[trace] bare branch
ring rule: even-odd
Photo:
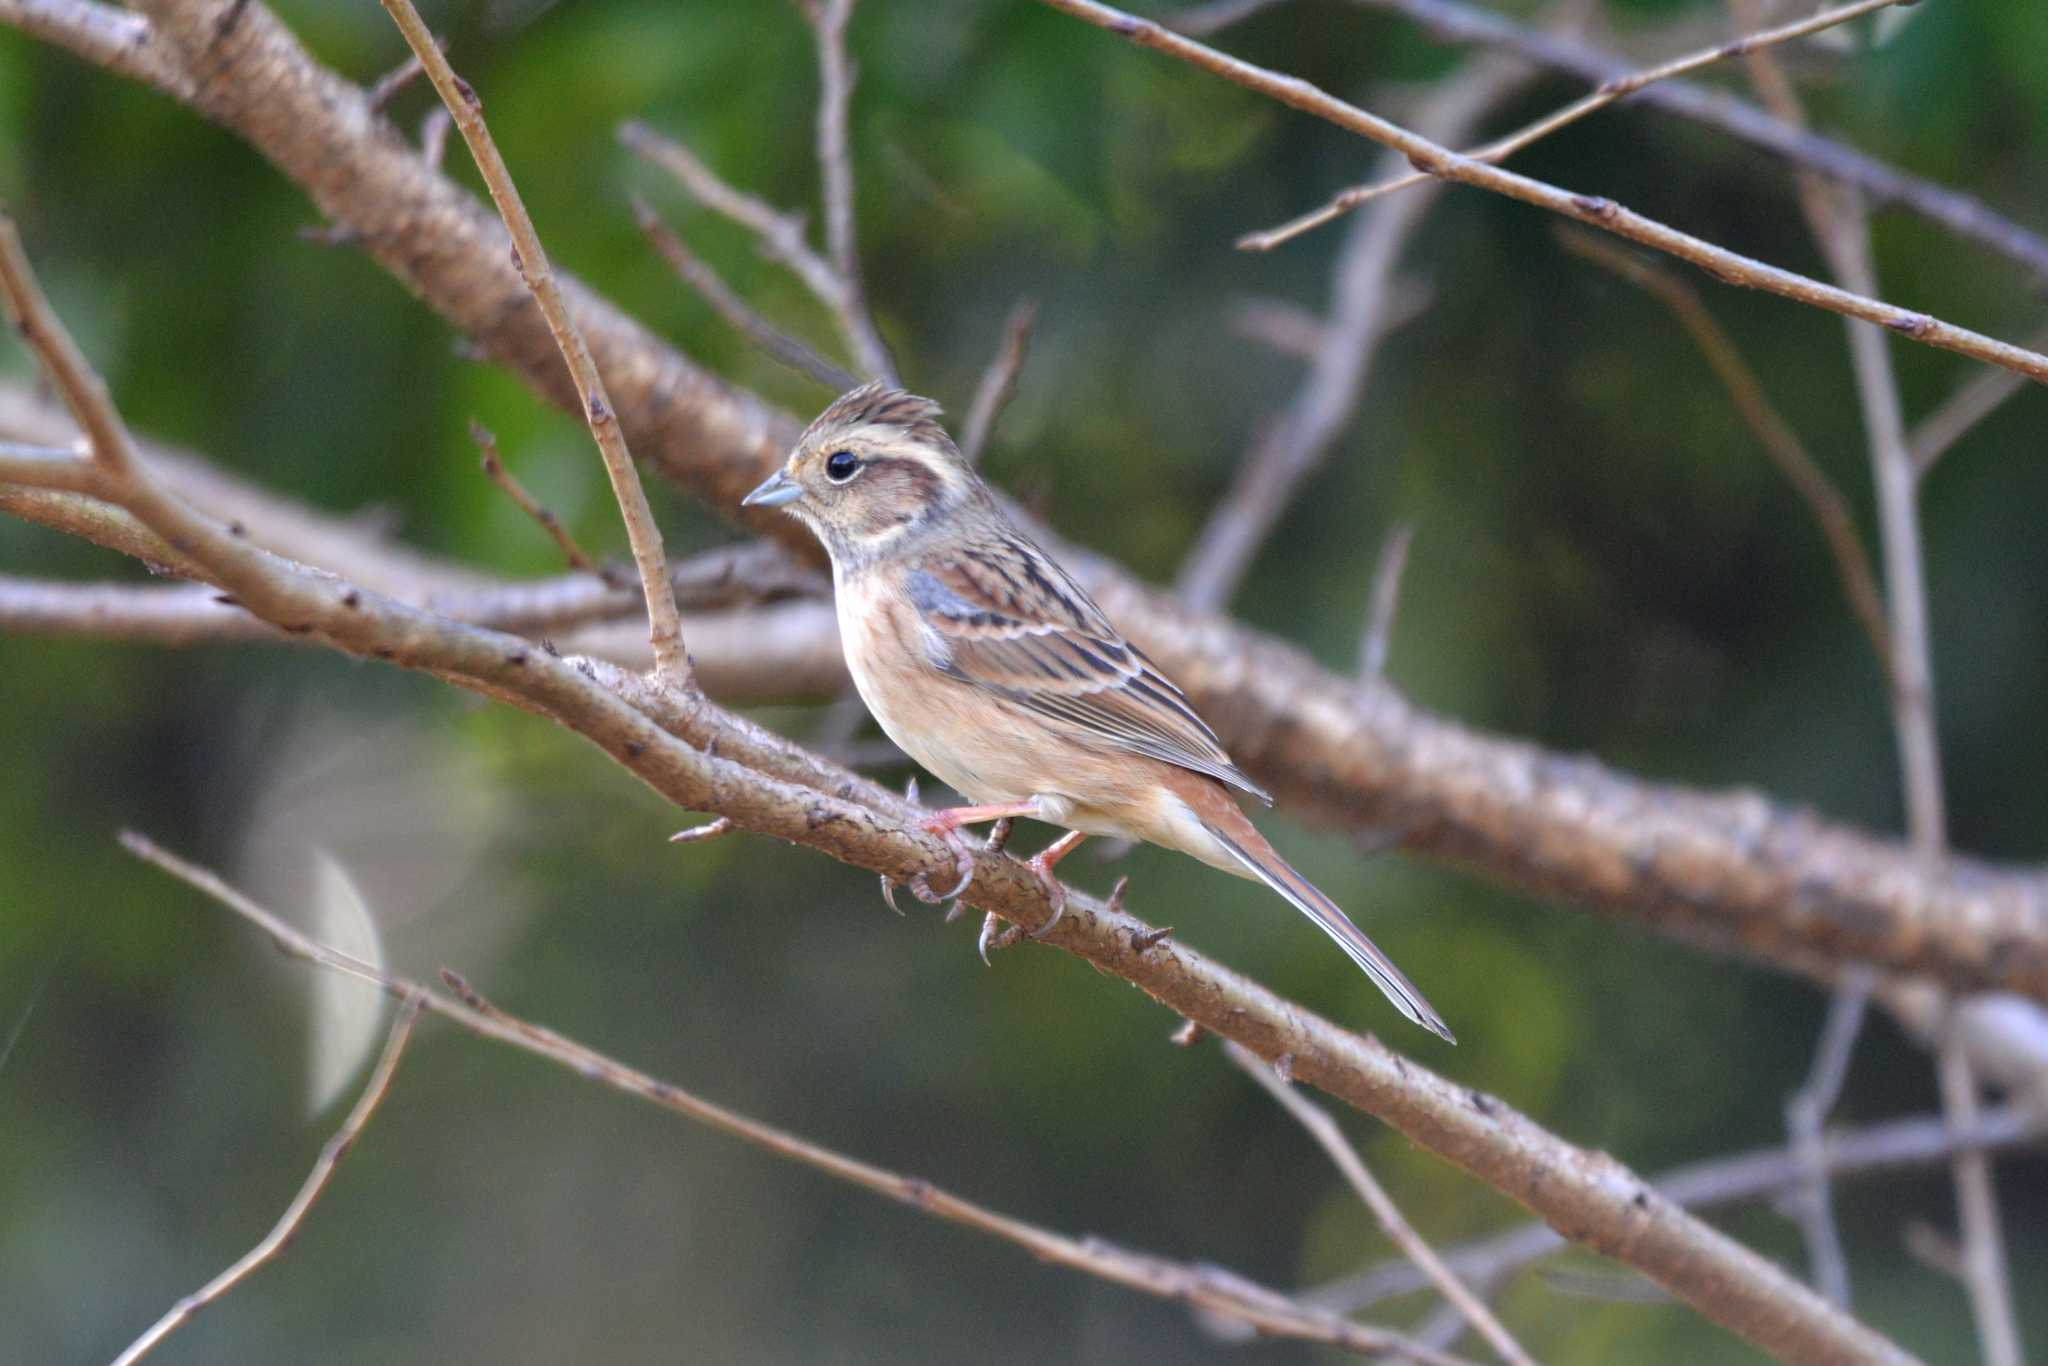
[[[837,310],[844,288],[830,265],[807,244],[801,216],[783,213],[756,196],[736,189],[719,177],[686,146],[635,120],[622,123],[615,132],[620,144],[672,176],[702,205],[752,231],[763,254],[789,268],[814,296]]]
[[[2048,1135],[2048,1119],[2022,1104],[1984,1113],[1974,1125],[1960,1129],[1941,1114],[1890,1121],[1859,1130],[1823,1136],[1821,1160],[1824,1173],[1835,1179],[1881,1175],[1903,1169],[1944,1164],[1959,1152],[2036,1146]],[[1789,1147],[1766,1149],[1694,1163],[1659,1174],[1651,1181],[1666,1197],[1688,1208],[1712,1208],[1771,1199],[1796,1189],[1810,1178],[1807,1156]],[[1529,1223],[1446,1250],[1440,1255],[1451,1268],[1474,1285],[1490,1288],[1521,1267],[1570,1245],[1559,1233],[1540,1223]],[[1308,1302],[1347,1314],[1369,1308],[1385,1299],[1427,1288],[1431,1282],[1407,1259],[1400,1256],[1324,1286],[1304,1296]]]
[[[1604,80],[1595,92],[1516,131],[1462,154],[1473,161],[1497,164],[1531,144],[1627,96],[1659,82],[1679,77],[1720,61],[1758,51],[1819,32],[1909,0],[1856,0],[1791,23],[1712,46],[1625,76]],[[1246,235],[1235,244],[1243,250],[1267,251],[1375,199],[1434,179],[1429,172],[1417,171],[1344,190],[1327,204],[1275,228]],[[1192,32],[1184,22],[1173,25],[1183,32]],[[1453,140],[1430,133],[1441,141]]]
[[[1265,69],[1094,0],[1040,0],[1045,5],[1109,31],[1402,153],[1412,164],[1438,178],[1491,191],[1686,260],[1727,283],[1752,288],[1882,326],[1909,339],[2016,371],[2048,385],[2048,356],[1937,319],[1751,259],[1641,215],[1606,197],[1575,194],[1547,183],[1468,158],[1331,95],[1308,82]]]
[[[2025,1359],[2014,1310],[1999,1213],[1992,1186],[1990,1158],[1984,1151],[1958,1151],[1951,1164],[1957,1198],[1959,1223],[1963,1233],[1958,1274],[1969,1295],[1985,1366],[2024,1366]],[[1968,1131],[1979,1119],[1978,1081],[1965,1044],[1958,1038],[1948,1038],[1937,1049],[1937,1071],[1944,1113],[1954,1128]]]
[[[644,494],[615,411],[585,339],[571,317],[534,227],[485,123],[477,93],[453,71],[410,0],[382,0],[386,10],[417,57],[468,146],[510,236],[525,283],[542,310],[579,395],[583,415],[600,450],[623,519],[647,604],[650,640],[657,674],[672,686],[695,686],[681,633],[679,614],[670,586],[660,532]]]
[[[177,98],[190,98],[195,87],[180,59],[142,15],[95,0],[0,0],[0,21],[70,51],[88,62],[150,85]]]
[[[572,569],[602,574],[598,565],[586,554],[552,511],[538,502],[504,466],[494,433],[473,417],[469,425],[470,438],[480,451],[480,466],[486,477],[497,486],[527,515],[539,524],[560,549]]]
[[[1560,227],[1557,238],[1569,250],[1609,270],[1642,289],[1669,309],[1693,340],[1728,393],[1738,413],[1809,510],[1828,545],[1845,598],[1871,642],[1877,660],[1889,679],[1893,665],[1889,625],[1874,569],[1848,503],[1768,397],[1762,383],[1690,285],[1665,268],[1589,233]],[[2011,372],[1989,371],[2004,377]]]
[[[997,421],[1014,394],[1019,375],[1027,357],[1037,315],[1037,301],[1028,298],[1018,301],[1006,319],[1001,347],[984,371],[976,390],[963,427],[959,448],[969,464],[978,464]]]
[[[1268,1064],[1235,1044],[1225,1043],[1225,1057],[1254,1080],[1308,1131],[1370,1210],[1389,1240],[1423,1273],[1505,1362],[1521,1366],[1533,1366],[1532,1360],[1489,1309],[1442,1261],[1410,1224],[1327,1112],[1304,1098]]]
[[[1863,968],[1834,992],[1806,1082],[1786,1103],[1785,1111],[1792,1152],[1806,1168],[1805,1178],[1787,1201],[1803,1233],[1815,1286],[1833,1303],[1846,1309],[1850,1303],[1850,1286],[1847,1266],[1832,1208],[1823,1127],[1842,1091],[1871,990],[1871,973]]]
[[[1390,529],[1381,546],[1373,576],[1368,623],[1362,638],[1359,670],[1361,678],[1371,681],[1383,676],[1400,597],[1400,591],[1415,529],[1413,522],[1400,522]]]
[[[0,443],[0,483],[13,483],[68,493],[93,494],[103,486],[104,478],[98,466],[79,451],[13,442]]]
[[[1978,371],[1911,431],[1908,441],[1917,477],[1922,478],[1954,444],[2026,385],[2022,378],[2006,370]],[[2035,349],[2048,348],[2048,330],[2035,335],[2028,343]]]
[[[417,55],[409,55],[403,62],[368,87],[366,94],[368,108],[379,113],[387,111],[391,101],[422,75],[424,69]],[[436,37],[435,42],[437,47],[445,49],[446,38]]]
[[[2021,265],[2037,276],[2048,275],[2048,239],[1993,211],[1978,199],[1907,173],[1851,147],[1787,123],[1725,92],[1680,80],[1658,83],[1637,93],[1639,103],[1721,131],[1790,162],[1862,190],[1875,207],[1894,206],[1911,211]],[[1443,42],[1476,45],[1512,52],[1524,60],[1596,85],[1632,74],[1632,64],[1567,37],[1547,33],[1465,0],[1352,0],[1356,4],[1406,17]],[[1174,16],[1173,25],[1197,37],[1236,21],[1278,0],[1221,0]]]
[[[1918,469],[1908,446],[1900,397],[1885,335],[1852,322],[1847,325],[1852,365],[1869,442],[1885,557],[1893,645],[1891,697],[1911,844],[1923,865],[1937,867],[1948,855],[1943,779],[1934,706],[1926,587],[1918,501]],[[1980,1153],[1960,1153],[1952,1163],[1963,1240],[1962,1273],[1988,1366],[2023,1366],[1989,1161]],[[1877,278],[1865,205],[1856,190],[1828,185],[1808,173],[1797,181],[1803,208],[1833,274],[1851,289],[1874,294]],[[1976,1081],[1967,1052],[1954,1037],[1944,1037],[1936,1054],[1945,1110],[1959,1127],[1977,1115]],[[1772,53],[1757,52],[1747,62],[1765,101],[1787,122],[1804,123],[1804,109]],[[1867,970],[1849,977],[1836,993],[1856,998],[1846,1008],[1858,1019],[1873,979]]]
[[[1184,601],[1194,611],[1216,611],[1228,601],[1302,482],[1322,463],[1355,410],[1381,341],[1387,334],[1387,316],[1401,253],[1435,199],[1432,191],[1390,204],[1353,226],[1335,267],[1323,344],[1287,409],[1268,422],[1248,452],[1184,562],[1177,584]],[[1490,58],[1437,89],[1418,112],[1419,124],[1451,140],[1459,139],[1484,113],[1525,79],[1510,63]],[[1389,167],[1403,163],[1396,153],[1381,159]]]
[[[380,1098],[414,1019],[424,1008],[481,1037],[542,1057],[586,1079],[642,1099],[768,1152],[941,1219],[1005,1241],[1044,1261],[1245,1323],[1261,1333],[1311,1341],[1369,1354],[1405,1353],[1414,1360],[1448,1366],[1459,1360],[1412,1342],[1397,1333],[1295,1306],[1285,1296],[1225,1272],[1189,1267],[1110,1246],[1098,1239],[1070,1237],[1035,1226],[950,1194],[919,1178],[905,1176],[826,1148],[643,1073],[545,1027],[524,1020],[490,1003],[453,970],[440,974],[454,995],[443,995],[416,981],[391,975],[310,939],[206,869],[177,858],[139,834],[124,832],[120,840],[127,850],[207,895],[260,929],[287,956],[370,983],[405,1003],[385,1056],[348,1125],[328,1146],[315,1173],[320,1186]],[[319,1191],[311,1179],[289,1215],[259,1251],[272,1256]],[[201,1293],[202,1303],[225,1291],[262,1261],[253,1254]],[[141,1350],[178,1325],[168,1315]],[[143,1353],[133,1348],[115,1366],[126,1366]],[[189,1317],[188,1300],[172,1313]]]
[[[217,1301],[284,1250],[330,1182],[341,1160],[346,1156],[383,1101],[420,1012],[420,1000],[412,994],[402,994],[400,1008],[382,1052],[360,1097],[340,1128],[322,1148],[311,1172],[276,1224],[255,1247],[196,1292],[178,1301],[167,1313],[116,1358],[113,1366],[131,1366],[145,1357],[169,1335],[200,1310]],[[159,864],[177,876],[184,877],[183,866],[139,837],[123,840],[137,856]]]
[[[836,269],[807,244],[802,218],[781,212],[757,197],[729,186],[681,142],[662,136],[636,119],[619,125],[617,139],[631,151],[672,175],[700,203],[754,232],[759,250],[788,268],[827,309],[861,368],[875,374],[862,337],[873,333],[854,290]],[[877,337],[871,346],[881,346]]]
[[[1458,1086],[1269,992],[1116,909],[1072,891],[1057,916],[1037,875],[1016,860],[986,851],[975,855],[969,902],[1028,928],[1049,930],[1039,942],[1080,956],[1143,989],[1177,1012],[1269,1059],[1290,1055],[1293,1075],[1381,1118],[1600,1250],[1626,1262],[1733,1331],[1786,1356],[1909,1360],[1880,1334],[1838,1312],[1758,1255],[1655,1196],[1618,1161],[1562,1142],[1502,1103]],[[739,828],[799,842],[896,881],[949,875],[957,866],[954,846],[918,828],[922,810],[721,710],[700,694],[582,660],[563,660],[513,637],[447,622],[274,557],[195,512],[130,460],[111,495],[155,533],[178,545],[250,610],[276,625],[328,640],[341,649],[423,671],[545,716],[581,735],[678,806],[727,816]],[[60,326],[45,316],[26,331],[49,366]],[[0,237],[10,259],[0,279],[19,284],[29,271],[10,230]],[[102,414],[78,414],[89,431],[105,423]]]
[[[808,345],[777,328],[742,299],[709,265],[696,256],[660,218],[646,201],[636,194],[631,200],[637,224],[655,250],[687,285],[698,292],[724,320],[772,359],[839,394],[858,385],[858,377],[821,356]]]
[[[862,284],[854,210],[854,184],[849,143],[848,117],[856,74],[846,50],[846,32],[855,0],[817,0],[804,8],[816,35],[820,78],[817,138],[828,254],[840,286],[839,312],[843,329],[860,367],[871,377],[897,383],[893,360],[873,321]]]

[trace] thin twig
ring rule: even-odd
[[[1949,854],[1943,781],[1934,699],[1924,553],[1918,501],[1919,470],[1908,445],[1901,401],[1886,337],[1876,328],[1846,324],[1851,360],[1870,448],[1886,571],[1893,651],[1891,698],[1910,842],[1922,866],[1940,867]],[[1963,1278],[1987,1366],[2023,1366],[1989,1158],[1980,1153],[1958,1153],[1952,1164],[1963,1244]],[[1801,205],[1833,274],[1849,289],[1874,294],[1878,284],[1866,206],[1857,190],[1828,184],[1808,172],[1797,176]],[[1937,1045],[1937,1065],[1945,1111],[1959,1128],[1977,1114],[1976,1079],[1967,1052],[1951,1034]],[[1760,94],[1781,119],[1802,126],[1805,111],[1773,53],[1757,52],[1746,59]],[[1867,969],[1848,978],[1836,992],[1860,998],[1868,995],[1875,977]],[[1860,1018],[1861,999],[1852,1005]]]
[[[410,0],[382,0],[384,7],[423,66],[469,148],[511,238],[522,277],[545,316],[577,390],[585,418],[602,456],[625,526],[647,605],[650,641],[657,676],[672,687],[694,688],[694,679],[682,637],[679,612],[669,584],[661,536],[604,384],[580,330],[568,313],[555,275],[505,164],[487,128],[476,92],[453,71]]]
[[[1923,866],[1939,867],[1945,843],[1939,760],[1929,688],[1931,673],[1915,484],[1905,443],[1903,411],[1886,339],[1875,329],[1849,321],[1845,326],[1879,508],[1888,589],[1887,692],[1897,732],[1912,845]],[[1835,1304],[1849,1306],[1849,1279],[1827,1177],[1819,1162],[1819,1132],[1840,1091],[1875,981],[1874,971],[1862,966],[1837,982],[1807,1085],[1786,1108],[1794,1148],[1807,1162],[1810,1174],[1790,1202],[1806,1245],[1816,1284]],[[1863,199],[1854,189],[1829,185],[1808,171],[1795,175],[1801,207],[1833,276],[1847,288],[1874,294],[1878,284]],[[1788,124],[1805,126],[1805,110],[1774,52],[1746,53],[1745,64],[1764,104]],[[1737,17],[1752,21],[1759,12],[1757,4],[1733,0]]]
[[[2026,385],[2022,378],[2008,371],[1992,370],[1976,372],[1910,432],[1908,443],[1917,477],[1923,479],[1936,462],[1965,435]],[[2037,349],[2048,348],[2048,330],[2031,337],[2029,345]]]
[[[841,286],[839,311],[841,323],[859,365],[870,377],[897,384],[895,367],[887,347],[876,328],[866,300],[859,260],[849,133],[849,113],[856,72],[846,50],[846,32],[855,0],[817,0],[804,8],[815,33],[820,79],[816,135],[828,255]]]
[[[1317,1342],[1365,1354],[1396,1352],[1439,1366],[1456,1366],[1457,1359],[1408,1340],[1400,1334],[1328,1314],[1302,1310],[1279,1293],[1212,1269],[1190,1267],[1111,1246],[1098,1239],[1067,1237],[965,1200],[924,1181],[863,1162],[722,1106],[632,1068],[552,1030],[524,1020],[488,1002],[458,974],[443,970],[453,995],[444,995],[417,981],[395,976],[309,938],[208,870],[169,853],[139,833],[122,832],[122,847],[207,895],[261,929],[285,955],[370,983],[408,1005],[401,1022],[409,1029],[412,1013],[425,1008],[477,1035],[550,1060],[584,1078],[640,1098],[791,1161],[1024,1249],[1037,1259],[1075,1269],[1125,1287],[1243,1321],[1262,1333]],[[395,1065],[393,1048],[385,1056]]]
[[[368,87],[366,93],[366,104],[372,112],[383,113],[392,100],[423,73],[423,66],[417,55],[409,55],[403,62]],[[445,39],[436,38],[436,47],[445,47]]]
[[[423,116],[418,135],[422,160],[430,167],[438,168],[443,163],[447,139],[453,127],[453,119],[446,107],[437,104]]]
[[[1253,297],[1239,300],[1231,306],[1230,329],[1239,336],[1262,343],[1279,353],[1300,360],[1313,360],[1327,343],[1327,323],[1312,311],[1290,301],[1274,298]]]
[[[784,213],[758,197],[735,188],[718,176],[682,142],[663,136],[636,119],[618,126],[615,134],[622,145],[675,178],[691,196],[711,210],[751,231],[762,254],[788,268],[813,295],[836,311],[844,291],[830,264],[813,250],[805,239],[802,216]]]
[[[1834,1304],[1847,1308],[1850,1303],[1849,1272],[1833,1210],[1825,1156],[1824,1123],[1840,1097],[1869,999],[1873,973],[1866,968],[1855,970],[1833,994],[1806,1082],[1786,1101],[1785,1112],[1791,1150],[1806,1168],[1805,1178],[1785,1200],[1803,1233],[1815,1287]]]
[[[0,442],[0,483],[17,483],[33,487],[94,495],[103,488],[104,478],[101,469],[80,450],[11,442]]]
[[[1234,1043],[1225,1043],[1225,1057],[1254,1080],[1315,1139],[1370,1210],[1386,1236],[1431,1280],[1502,1359],[1516,1366],[1533,1366],[1532,1360],[1489,1309],[1444,1263],[1409,1223],[1327,1111],[1305,1099],[1265,1061]]]
[[[770,358],[838,394],[859,385],[859,377],[823,357],[800,340],[779,329],[755,310],[669,228],[640,195],[630,197],[636,221],[649,243],[682,281],[696,291],[720,316]]]
[[[1462,154],[1472,160],[1496,165],[1533,143],[1639,90],[1725,60],[1801,38],[1895,5],[1911,3],[1915,0],[1857,0],[1797,21],[1700,50],[1647,69],[1604,81],[1594,92],[1510,134]],[[1272,229],[1246,234],[1235,243],[1240,249],[1264,252],[1326,223],[1378,197],[1415,186],[1433,178],[1428,172],[1414,171],[1399,176],[1345,189],[1324,205]],[[1184,24],[1175,24],[1184,32],[1189,31]]]
[[[1303,482],[1323,463],[1354,413],[1380,347],[1389,332],[1396,273],[1405,247],[1436,200],[1434,189],[1390,204],[1352,225],[1332,274],[1325,340],[1285,409],[1264,424],[1185,559],[1176,584],[1183,601],[1196,610],[1217,610],[1230,599]],[[1527,78],[1513,62],[1489,56],[1436,90],[1417,112],[1418,125],[1456,141],[1494,105]],[[1403,163],[1396,153],[1380,158],[1388,168]]]
[[[401,993],[401,1005],[382,1052],[360,1096],[340,1128],[322,1148],[311,1172],[272,1230],[246,1254],[196,1292],[178,1301],[167,1313],[116,1358],[113,1366],[133,1366],[200,1310],[220,1299],[284,1250],[330,1182],[341,1160],[347,1155],[386,1096],[421,1009],[419,997]],[[185,875],[154,846],[129,845],[138,854],[181,877]]]
[[[506,468],[501,458],[494,433],[473,417],[469,424],[469,433],[480,454],[480,466],[484,474],[553,539],[572,569],[602,573],[599,567],[569,533],[552,510],[539,503]]]
[[[1845,144],[1788,124],[1722,90],[1676,79],[1638,91],[1638,102],[1703,126],[1714,128],[1792,163],[1862,190],[1876,206],[1895,206],[1920,215],[2041,275],[2048,275],[2048,239],[1998,213],[1975,197],[1908,173]],[[1634,64],[1567,36],[1543,31],[1468,0],[1353,0],[1353,4],[1405,17],[1444,43],[1475,45],[1513,53],[1528,62],[1595,85],[1632,75]],[[1205,35],[1281,0],[1222,0],[1175,14],[1169,24],[1192,36]]]
[[[1021,370],[1027,358],[1037,315],[1037,301],[1026,297],[1014,305],[1005,322],[1001,346],[982,374],[963,426],[959,449],[969,464],[978,464],[999,417],[1014,395]]]
[[[638,120],[622,123],[615,133],[622,145],[675,178],[699,203],[753,232],[759,251],[787,268],[828,311],[860,368],[874,373],[861,336],[870,329],[849,286],[830,262],[808,245],[801,216],[783,213],[762,199],[729,185],[681,142],[662,136]]]
[[[1985,1366],[2024,1366],[2025,1358],[2013,1306],[2001,1222],[1993,1190],[1990,1156],[1982,1150],[1958,1151],[1951,1164],[1962,1234],[1958,1273],[1970,1296]],[[1971,1129],[1979,1120],[1978,1080],[1962,1040],[1948,1036],[1937,1048],[1937,1071],[1944,1112],[1950,1125],[1959,1132]]]
[[[1888,1121],[1859,1130],[1823,1135],[1821,1163],[1831,1178],[1869,1177],[1908,1168],[1948,1163],[1956,1153],[2035,1146],[2048,1136],[2048,1117],[2016,1103],[1985,1114],[1968,1128],[1955,1127],[1943,1113]],[[1687,1208],[1715,1208],[1774,1198],[1795,1190],[1811,1176],[1808,1157],[1787,1145],[1705,1160],[1657,1174],[1651,1182],[1666,1197]],[[1495,1287],[1516,1269],[1570,1246],[1559,1233],[1540,1222],[1531,1222],[1441,1251],[1442,1259],[1475,1287]],[[1369,1308],[1389,1298],[1429,1287],[1430,1282],[1404,1256],[1388,1260],[1310,1292],[1305,1298],[1319,1306],[1346,1313]]]
[[[1583,231],[1560,226],[1557,236],[1563,247],[1599,265],[1644,290],[1671,311],[1690,336],[1729,395],[1736,410],[1778,469],[1805,503],[1829,548],[1846,602],[1871,642],[1877,661],[1889,679],[1893,665],[1889,627],[1874,568],[1847,501],[1769,399],[1759,378],[1693,288],[1665,267]]]
[[[1910,339],[2017,371],[2048,385],[2048,356],[1870,297],[1759,262],[1663,224],[1601,196],[1577,194],[1503,168],[1477,162],[1336,97],[1307,82],[1237,58],[1096,0],[1039,0],[1052,8],[1398,151],[1417,167],[1446,180],[1488,190],[1634,241],[1696,265],[1728,283],[1758,289],[1846,316],[1876,323]]]
[[[1369,681],[1383,677],[1400,598],[1400,591],[1415,529],[1413,522],[1404,521],[1393,526],[1384,538],[1377,559],[1371,588],[1368,622],[1362,638],[1359,672],[1362,679]]]

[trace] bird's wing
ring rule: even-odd
[[[1271,797],[1240,771],[1182,693],[1138,648],[1126,640],[1064,570],[1022,536],[1006,534],[989,542],[922,556],[909,568],[905,588],[923,623],[933,665],[948,676],[989,691],[1068,728],[1077,741],[1154,758],[1235,786],[1270,805]]]

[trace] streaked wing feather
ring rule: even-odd
[[[1166,762],[1235,786],[1269,804],[1272,799],[1233,764],[1216,736],[1194,711],[1180,690],[1119,632],[1065,571],[1021,537],[1006,537],[1000,542],[922,559],[910,570],[905,586],[926,627],[934,665],[949,676],[990,691],[1072,729],[1078,738]]]

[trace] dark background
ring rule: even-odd
[[[869,875],[758,838],[666,847],[682,817],[560,731],[435,683],[308,648],[163,649],[0,637],[0,1360],[101,1361],[255,1241],[285,1205],[344,1106],[307,1113],[310,972],[112,843],[130,825],[242,879],[300,919],[317,899],[303,851],[323,847],[353,875],[398,969],[460,968],[497,1001],[715,1099],[1047,1226],[1301,1286],[1390,1254],[1372,1222],[1300,1130],[1213,1050],[1169,1047],[1172,1018],[1123,985],[1037,949],[976,962],[971,925],[886,913]],[[1233,610],[1349,669],[1379,541],[1400,520],[1417,527],[1389,675],[1419,703],[1464,721],[1677,783],[1746,786],[1890,833],[1902,820],[1883,686],[1812,523],[1665,311],[1557,246],[1547,215],[1462,189],[1441,198],[1408,255],[1431,304],[1387,343],[1358,414],[1254,566]],[[856,15],[854,135],[868,288],[909,383],[961,413],[1016,297],[1040,298],[1039,339],[986,467],[1071,537],[1169,580],[1262,418],[1286,400],[1300,367],[1232,334],[1232,306],[1250,294],[1324,307],[1339,227],[1263,257],[1229,244],[1364,176],[1377,154],[1355,139],[1027,4],[868,2]],[[1215,1343],[1180,1309],[1049,1268],[430,1021],[368,1134],[288,1255],[164,1346],[162,1362],[1309,1360],[1308,1348]],[[267,488],[392,521],[406,540],[506,573],[552,572],[553,548],[477,474],[466,419],[494,426],[514,467],[595,549],[623,552],[616,512],[583,432],[501,374],[460,359],[450,330],[359,254],[300,242],[310,206],[245,146],[168,101],[8,31],[0,33],[0,184],[54,297],[139,431],[188,444]],[[1782,1140],[1781,1104],[1805,1071],[1826,998],[1806,981],[1695,952],[1289,820],[1265,822],[1288,856],[1367,924],[1459,1030],[1454,1051],[1401,1024],[1332,946],[1261,890],[1157,851],[1066,865],[1083,887],[1133,876],[1132,908],[1203,950],[1642,1170]],[[825,343],[826,320],[793,281],[613,143],[626,116],[685,138],[730,180],[816,217],[809,32],[785,5],[586,0],[434,6],[556,259],[706,362],[803,413],[825,397],[745,348],[644,249],[624,197],[641,187],[760,309]],[[1957,848],[2009,861],[2048,855],[2048,555],[2041,550],[2048,398],[2016,397],[1937,468],[1924,497],[1941,730]],[[2048,226],[2048,8],[2025,0],[1930,0],[1878,51],[1790,54],[1819,128]],[[1719,135],[1625,107],[1534,147],[1516,165],[1777,263],[1821,275],[1783,165]],[[1701,289],[1874,538],[1866,460],[1839,319],[1701,280]],[[1903,1250],[1908,1223],[1953,1219],[1946,1175],[1929,1171],[1839,1188],[1860,1313],[1933,1361],[1974,1356],[1963,1295]],[[1457,60],[1409,25],[1338,3],[1294,3],[1221,35],[1221,45],[1399,115]],[[1747,1349],[1681,1307],[1570,1296],[1529,1272],[1502,1299],[1508,1325],[1549,1361],[1748,1361]],[[1882,214],[1875,231],[1885,297],[2015,339],[2039,326],[2041,299],[2018,269],[1912,218]],[[1418,1226],[1441,1245],[1517,1218],[1491,1191],[1352,1114],[1345,1124]],[[1998,1167],[2025,1334],[2047,1345],[2048,1169],[2036,1155]],[[1928,1055],[1875,1017],[1837,1117],[1854,1123],[1935,1108]],[[397,64],[403,45],[371,0],[279,5],[321,59],[364,82]],[[1609,4],[1616,42],[1650,59],[1729,35],[1718,5]],[[0,524],[0,567],[69,578],[140,578],[113,556],[13,522]],[[1910,417],[1972,373],[1958,357],[1893,345]],[[657,510],[679,555],[732,537],[713,514],[657,489]],[[1735,1234],[1797,1267],[1793,1226],[1763,1208],[1720,1217]],[[1545,79],[1494,117],[1502,130],[1581,92]],[[801,737],[823,713],[791,706],[759,715]],[[432,97],[412,89],[393,112],[411,129]]]

